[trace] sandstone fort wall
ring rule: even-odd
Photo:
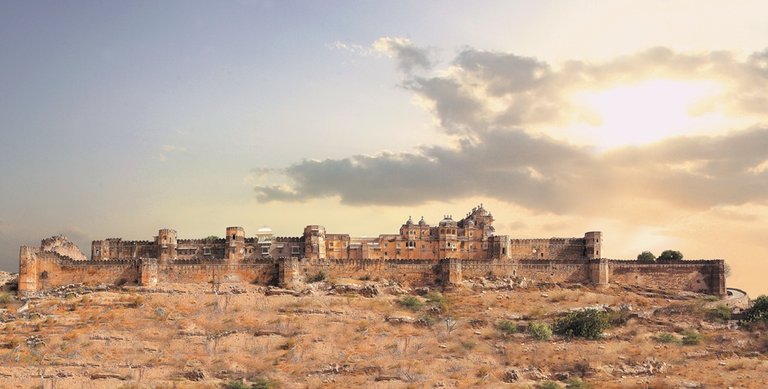
[[[409,217],[397,234],[382,234],[374,238],[353,238],[346,234],[328,234],[321,225],[308,225],[300,237],[275,237],[267,227],[248,238],[243,227],[227,227],[225,238],[178,239],[175,229],[161,228],[153,240],[127,241],[117,238],[94,241],[91,247],[91,259],[87,259],[76,246],[61,236],[42,240],[39,247],[21,247],[19,259],[19,291],[25,293],[53,288],[70,283],[155,286],[170,283],[216,284],[234,282],[291,286],[322,272],[331,279],[388,280],[414,285],[457,285],[465,278],[494,277],[520,277],[543,282],[592,284],[604,286],[610,283],[709,293],[721,296],[726,295],[723,260],[642,263],[642,262],[601,259],[602,233],[598,231],[587,232],[581,238],[510,239],[509,235],[495,235],[492,215],[481,205],[456,222],[449,214],[435,226],[431,226],[422,218],[416,223]]]

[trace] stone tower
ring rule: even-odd
[[[304,232],[305,246],[305,257],[310,260],[325,259],[326,257],[325,237],[326,233],[324,227],[319,225],[310,225],[305,228]]]
[[[177,232],[172,229],[160,229],[156,238],[156,245],[158,249],[158,258],[161,264],[167,264],[171,260],[177,258]]]
[[[225,257],[228,263],[237,263],[242,261],[245,256],[245,235],[244,228],[240,227],[228,227],[226,230],[226,238]]]
[[[602,238],[602,234],[599,230],[585,233],[585,256],[589,259],[599,259],[602,255],[601,250]]]

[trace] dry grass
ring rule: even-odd
[[[676,387],[681,381],[702,382],[714,387],[768,387],[768,365],[762,357],[731,357],[721,361],[718,356],[735,347],[762,351],[764,340],[742,331],[698,329],[698,301],[677,303],[622,292],[587,289],[516,290],[480,293],[463,289],[421,300],[425,305],[410,309],[398,303],[402,296],[365,297],[321,295],[301,297],[263,295],[252,285],[248,294],[216,295],[204,291],[180,294],[150,294],[102,292],[83,297],[38,301],[31,309],[37,317],[0,324],[0,344],[9,344],[11,348],[0,348],[0,387],[36,381],[59,387],[128,388],[186,387],[207,388],[242,378],[253,380],[262,377],[286,387],[431,387],[438,383],[456,387],[502,387],[506,369],[538,369],[552,380],[559,371],[580,378],[595,387]],[[608,336],[598,341],[553,339],[537,342],[527,332],[499,331],[497,323],[525,324],[534,319],[551,324],[560,311],[601,303],[613,306],[623,303],[640,310],[673,306],[648,320],[632,319],[622,326],[608,329]],[[653,339],[659,334],[681,332],[689,326],[704,335],[701,345],[662,344]],[[665,373],[650,376],[620,373],[619,368],[645,363],[650,357],[665,363]],[[384,319],[396,315],[434,318],[431,326],[389,323]],[[92,380],[90,374],[110,370],[131,376],[127,381],[104,379]],[[194,369],[202,369],[207,377],[203,382],[191,382],[183,376]],[[41,336],[45,344],[30,348],[25,341],[32,335]],[[536,381],[522,373],[521,385],[533,386]],[[47,370],[50,378],[39,379],[39,369]],[[377,377],[388,377],[392,380],[376,381]],[[429,310],[438,305],[439,314]]]

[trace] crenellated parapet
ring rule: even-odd
[[[564,238],[520,239],[495,234],[493,216],[480,204],[459,221],[448,215],[432,226],[422,218],[416,223],[410,216],[396,233],[385,233],[370,237],[355,237],[342,233],[328,233],[322,225],[307,225],[300,236],[275,236],[269,227],[261,227],[250,237],[242,227],[226,227],[224,238],[179,239],[175,230],[168,228],[160,229],[153,240],[125,240],[114,238],[92,241],[90,261],[70,242],[61,236],[43,239],[39,247],[21,246],[19,257],[19,293],[30,293],[72,283],[155,286],[167,283],[203,283],[215,286],[225,282],[244,282],[298,286],[308,276],[322,271],[332,277],[363,279],[386,279],[418,285],[460,286],[464,279],[483,277],[520,277],[547,282],[592,284],[602,286],[613,284],[654,286],[670,290],[684,290],[725,295],[724,260],[693,260],[644,263],[635,261],[604,259],[602,232],[596,231],[586,232],[583,237]]]

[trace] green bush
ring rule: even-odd
[[[710,309],[706,311],[706,316],[707,320],[714,322],[724,323],[731,319],[731,315],[732,313],[730,308],[724,305],[718,305],[717,307]]]
[[[585,309],[580,311],[570,313],[565,317],[556,321],[554,327],[554,332],[560,335],[568,337],[579,337],[589,339],[597,339],[601,336],[604,329],[608,327],[609,323],[606,313],[593,309]]]
[[[430,328],[436,324],[438,319],[435,316],[431,315],[423,315],[418,319],[417,323],[425,327]]]
[[[448,304],[448,302],[447,298],[440,293],[438,292],[429,292],[425,297],[426,301],[442,309],[446,308]]]
[[[307,280],[308,283],[315,283],[325,281],[327,277],[325,273],[322,270],[317,273],[309,277]]]
[[[223,385],[224,389],[250,389],[248,385],[247,385],[241,381],[233,380]]]
[[[253,383],[251,386],[251,389],[272,389],[276,387],[276,386],[273,382],[266,378],[257,378]]]
[[[573,378],[566,381],[566,388],[571,389],[590,389],[591,387],[589,384],[577,378]]]
[[[656,342],[665,344],[674,343],[678,343],[680,342],[678,338],[674,335],[670,333],[664,332],[658,335],[654,338]]]
[[[500,331],[503,335],[510,335],[516,333],[518,329],[517,330],[517,325],[508,320],[500,320],[496,325],[496,329]]]
[[[414,296],[406,296],[401,299],[397,302],[402,306],[413,311],[417,311],[421,309],[425,304],[420,300]]]
[[[528,327],[529,332],[535,339],[540,340],[549,340],[552,335],[552,330],[548,324],[541,322],[531,322]]]
[[[762,295],[755,299],[751,307],[744,312],[742,321],[748,323],[752,323],[761,322],[765,323],[768,322],[768,296]]]
[[[536,385],[536,389],[561,389],[560,385],[555,382],[551,381],[545,381]]]
[[[12,301],[13,297],[10,293],[4,292],[0,292],[0,304],[4,304],[4,305],[9,303]]]
[[[697,345],[701,343],[702,339],[702,335],[699,333],[695,331],[692,330],[688,330],[683,333],[682,344],[687,345]]]

